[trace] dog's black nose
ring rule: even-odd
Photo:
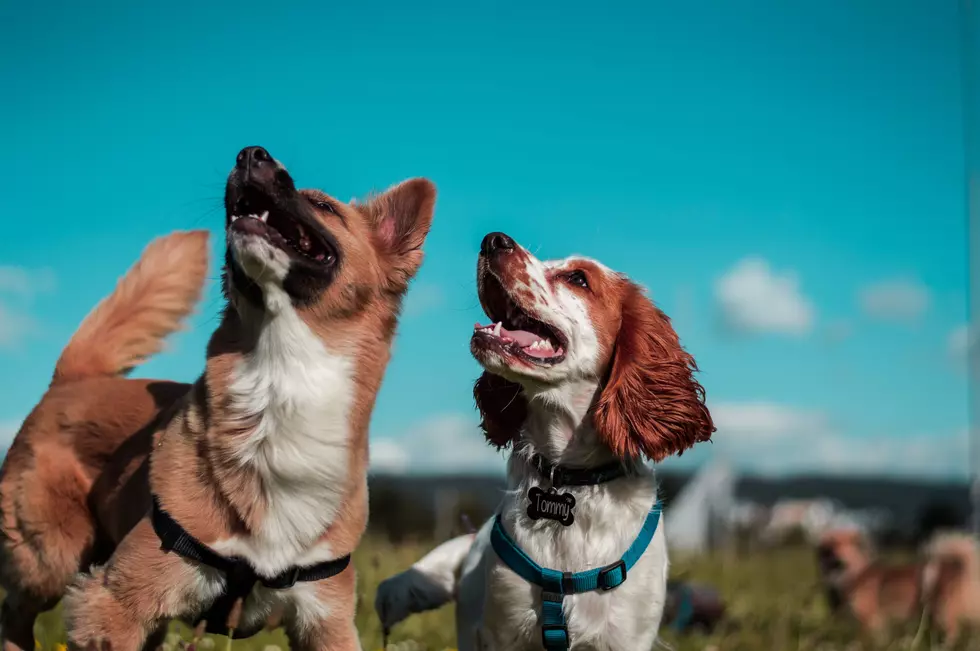
[[[486,235],[483,239],[481,245],[481,253],[486,256],[490,256],[505,251],[510,251],[517,247],[512,238],[501,232],[493,232]]]
[[[244,147],[239,153],[236,160],[237,167],[245,170],[255,165],[260,165],[264,163],[271,163],[273,159],[265,148],[257,146]]]
[[[250,146],[241,150],[236,159],[236,167],[241,171],[243,179],[246,183],[252,183],[259,186],[264,186],[271,183],[274,179],[277,166],[276,162],[265,148],[257,146]]]

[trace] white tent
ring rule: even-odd
[[[666,505],[664,516],[668,543],[672,550],[694,553],[703,553],[717,547],[729,533],[732,513],[735,507],[735,490],[736,478],[729,464],[723,460],[717,459],[705,465],[691,478],[672,502]]]

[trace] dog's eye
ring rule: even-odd
[[[589,287],[586,275],[580,270],[576,270],[570,272],[565,275],[566,280],[571,284],[580,287],[588,289]]]
[[[316,200],[311,201],[315,207],[319,209],[333,214],[337,214],[337,210],[333,203],[326,201]]]

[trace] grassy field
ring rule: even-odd
[[[830,618],[817,587],[812,555],[805,549],[790,549],[738,560],[728,555],[687,561],[674,559],[673,576],[709,582],[721,590],[727,601],[730,614],[728,623],[711,636],[696,635],[678,636],[671,631],[664,631],[663,639],[676,651],[854,651],[886,649],[911,649],[917,621],[896,632],[887,640],[875,641],[864,639],[848,620]],[[365,651],[376,651],[382,648],[382,633],[373,612],[374,592],[380,580],[407,567],[429,549],[429,545],[404,545],[395,547],[385,541],[367,540],[355,557],[359,578],[359,603],[357,623]],[[440,610],[413,617],[395,628],[389,640],[389,651],[441,651],[456,647],[452,605]],[[36,636],[42,651],[55,651],[64,641],[64,630],[57,610],[42,616],[36,628]],[[232,642],[232,651],[279,651],[268,646],[287,648],[285,637],[276,632]],[[213,637],[198,645],[203,650],[227,651],[227,637]],[[177,635],[190,640],[190,632],[175,624],[168,648],[177,647]],[[927,634],[920,640],[919,650],[941,648]],[[958,644],[957,649],[980,649],[980,638]]]

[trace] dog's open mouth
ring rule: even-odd
[[[824,574],[829,575],[841,572],[844,568],[844,563],[836,554],[833,549],[821,546],[818,550],[818,562],[819,568]]]
[[[495,349],[499,352],[535,364],[555,364],[564,359],[567,339],[558,329],[533,317],[510,297],[501,283],[489,272],[482,281],[479,294],[485,312],[492,322],[488,325],[474,324],[473,344]]]
[[[229,228],[239,232],[261,236],[280,249],[318,264],[325,265],[332,263],[335,254],[325,235],[304,220],[275,207],[271,202],[260,195],[252,194],[244,196],[236,203],[234,213],[229,216]]]

